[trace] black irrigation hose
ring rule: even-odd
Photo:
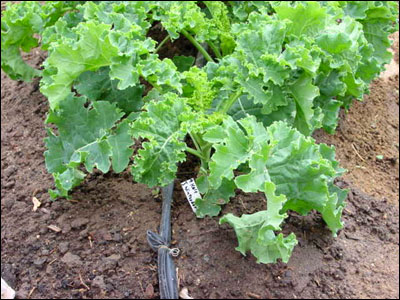
[[[150,246],[154,251],[158,252],[158,271],[159,279],[160,299],[178,299],[179,295],[175,265],[172,258],[179,255],[179,249],[169,249],[171,238],[171,219],[170,221],[171,211],[172,197],[174,186],[173,182],[167,186],[162,188],[162,196],[163,200],[162,205],[162,214],[160,228],[160,235],[149,230],[147,232],[147,239]],[[199,67],[203,66],[206,62],[204,56],[199,52],[196,58],[196,65]],[[207,50],[208,46],[205,42],[202,46]]]
[[[173,257],[178,255],[178,250],[169,248],[171,240],[171,224],[170,220],[172,197],[174,185],[173,182],[167,186],[162,188],[162,196],[163,200],[162,207],[162,214],[160,228],[160,235],[151,231],[147,231],[147,239],[150,246],[153,250],[158,252],[158,269],[159,279],[160,299],[178,299],[178,289],[175,265],[173,261]]]

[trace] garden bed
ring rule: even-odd
[[[178,183],[194,176],[191,160],[180,166],[175,188],[172,216],[173,230],[173,245],[181,250],[181,255],[176,260],[180,288],[187,287],[191,296],[200,298],[399,298],[399,216],[398,212],[399,180],[398,152],[399,148],[399,93],[398,71],[374,81],[371,87],[371,94],[352,106],[349,113],[343,116],[336,134],[331,136],[319,130],[314,135],[317,141],[336,145],[338,161],[349,171],[337,184],[350,190],[343,216],[345,227],[335,240],[316,212],[305,218],[291,212],[284,227],[284,233],[294,232],[299,242],[288,264],[258,265],[251,255],[244,257],[233,248],[238,244],[232,228],[218,225],[218,218],[196,219]],[[161,199],[143,184],[134,183],[130,174],[94,173],[79,187],[74,190],[70,200],[50,201],[47,190],[53,187],[53,178],[46,171],[43,154],[46,132],[43,125],[48,109],[47,99],[38,90],[38,80],[28,83],[12,81],[2,71],[1,76],[1,206],[2,210],[1,239],[2,277],[17,290],[18,298],[158,298],[157,257],[147,244],[146,233],[148,229],[157,231],[161,212]],[[239,214],[256,212],[265,205],[261,194],[243,194],[239,193],[223,211]],[[39,66],[43,59],[41,52],[34,52],[26,57],[31,66]],[[32,197],[39,199],[43,203],[37,211],[33,211]],[[159,55],[168,57],[168,48],[179,47],[179,39]],[[398,33],[394,49],[398,61]],[[58,226],[60,232],[49,229],[50,225]],[[185,44],[188,54],[195,50]]]

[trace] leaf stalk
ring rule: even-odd
[[[155,53],[157,53],[170,38],[170,37],[168,34],[160,43],[155,50]]]
[[[207,61],[211,62],[215,62],[214,61],[208,53],[201,45],[201,44],[194,39],[187,31],[183,29],[182,32],[182,33],[196,48],[200,51]]]

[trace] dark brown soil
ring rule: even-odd
[[[158,52],[160,59],[168,58],[172,59],[178,52],[179,55],[196,57],[198,51],[193,46],[189,40],[188,40],[183,36],[172,42],[170,38]],[[166,30],[161,26],[161,23],[155,23],[150,29],[147,36],[150,36],[160,44],[168,34]]]
[[[337,134],[331,137],[320,131],[316,136],[319,140],[335,145],[340,163],[351,171],[337,184],[350,189],[344,216],[345,228],[333,239],[317,213],[304,218],[292,213],[283,229],[286,233],[295,232],[299,241],[288,264],[259,265],[251,255],[244,257],[233,248],[238,244],[231,227],[218,225],[218,219],[195,219],[178,182],[192,176],[188,164],[181,166],[179,177],[175,185],[173,216],[173,232],[174,246],[181,249],[181,256],[176,259],[180,288],[187,287],[191,296],[201,298],[399,298],[398,131],[398,76],[387,79],[379,79],[371,85],[371,94],[364,102],[356,103],[342,121]],[[12,81],[1,72],[1,271],[2,275],[18,292],[18,298],[155,298],[159,296],[155,253],[148,246],[145,234],[148,229],[157,230],[161,211],[161,201],[145,186],[133,182],[129,174],[93,174],[73,192],[71,201],[63,200],[51,202],[46,191],[53,186],[52,177],[46,171],[43,158],[45,133],[44,124],[47,102],[38,90],[38,82],[24,83]],[[250,213],[265,207],[261,196],[257,194],[245,195],[239,193],[223,212]],[[32,65],[38,65],[42,59],[36,54],[26,57]],[[32,211],[34,195],[43,203],[37,211]],[[61,233],[48,229],[49,225],[59,226]],[[376,159],[376,155],[384,155],[383,160]]]

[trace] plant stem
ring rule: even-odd
[[[195,144],[197,144],[199,148],[199,151],[203,152],[205,144],[204,142],[201,138],[197,133],[192,132],[191,135],[192,139],[194,140]]]
[[[202,150],[196,138],[194,133],[189,132],[189,134],[197,150],[197,151],[202,152]]]
[[[224,114],[228,112],[228,111],[235,102],[239,97],[241,95],[241,91],[239,90],[236,94],[232,94],[230,98],[229,98],[227,102],[224,102],[220,109],[218,109],[218,111]]]
[[[201,153],[198,151],[192,148],[188,147],[187,146],[186,151],[198,157],[202,160],[204,159]]]
[[[205,58],[207,61],[214,62],[214,61],[204,48],[185,30],[183,28],[182,33],[197,49],[198,49]]]
[[[63,13],[68,11],[74,9],[73,7],[64,7],[66,8],[62,8],[61,11]]]
[[[221,53],[216,45],[211,41],[207,41],[208,44],[213,51],[216,56],[218,59],[222,59],[222,57]]]
[[[168,34],[160,43],[155,50],[155,53],[157,53],[161,48],[170,38],[170,37]]]
[[[211,144],[202,140],[202,138],[197,134],[193,132],[189,134],[194,143],[196,147],[197,151],[193,149],[191,149],[197,152],[197,153],[201,155],[202,156],[196,155],[200,158],[201,162],[201,168],[204,170],[205,174],[207,173],[209,160],[210,160],[211,152]],[[197,154],[195,154],[189,151],[191,153],[195,155]]]

